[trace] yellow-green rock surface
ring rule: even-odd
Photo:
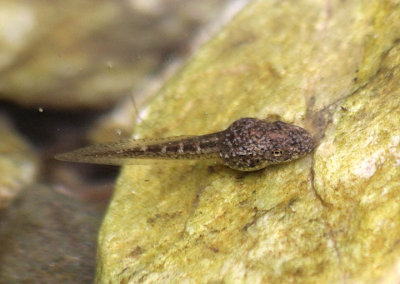
[[[314,153],[300,160],[252,173],[240,173],[221,166],[208,166],[202,162],[187,164],[175,163],[124,167],[102,227],[99,239],[97,277],[98,283],[173,282],[203,283],[208,282],[287,283],[398,282],[400,278],[400,70],[400,3],[396,1],[264,1],[253,1],[211,41],[198,52],[187,65],[148,105],[146,121],[136,130],[139,137],[151,137],[207,133],[223,129],[239,117],[264,117],[276,113],[286,121],[304,126],[313,132],[319,144]]]

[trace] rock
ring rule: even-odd
[[[228,1],[193,1],[179,0],[171,2],[152,1],[146,5],[138,1],[53,1],[50,7],[46,1],[29,2],[18,0],[10,0],[0,2],[0,75],[0,99],[12,101],[25,106],[38,106],[63,109],[94,108],[106,108],[123,96],[131,94],[132,90],[141,90],[143,81],[148,74],[158,72],[169,58],[182,55],[188,48],[188,38],[192,38],[197,28],[215,18]]]
[[[8,206],[11,202],[19,193],[23,188],[33,183],[36,179],[38,168],[38,160],[32,148],[28,144],[12,127],[4,116],[0,116],[0,121],[0,201],[0,211]]]
[[[204,46],[177,76],[170,81],[149,104],[146,119],[153,127],[142,125],[137,128],[137,136],[144,137],[202,134],[221,130],[240,117],[266,117],[272,114],[280,115],[284,120],[307,128],[315,134],[318,144],[313,154],[299,160],[252,173],[239,173],[221,166],[208,167],[201,162],[191,164],[179,163],[124,167],[116,186],[116,190],[100,232],[96,280],[101,283],[220,282],[277,283],[300,282],[332,283],[345,282],[399,282],[398,265],[400,258],[400,199],[399,195],[400,149],[400,7],[397,1],[295,1],[253,1],[213,39]]]
[[[63,195],[48,187],[37,185],[26,190],[6,211],[0,223],[0,283],[7,283],[56,283],[88,283],[93,281],[95,262],[95,252],[97,232],[101,218],[101,214]]]

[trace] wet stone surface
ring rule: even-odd
[[[37,177],[39,163],[38,162],[38,158],[33,149],[28,143],[11,125],[8,121],[5,116],[0,115],[0,197],[0,211],[6,208],[19,193],[23,188],[35,182]]]
[[[256,1],[251,3],[212,40],[199,51],[178,75],[161,90],[148,107],[146,119],[155,127],[148,129],[143,125],[136,128],[137,137],[165,137],[183,134],[211,133],[225,128],[233,121],[242,117],[264,118],[271,114],[279,114],[283,121],[302,126],[318,138],[315,151],[301,159],[256,172],[243,174],[221,166],[207,167],[200,162],[189,165],[126,166],[122,171],[111,203],[100,232],[97,277],[98,281],[155,282],[159,281],[274,283],[303,282],[333,283],[354,282],[398,282],[400,223],[399,175],[400,73],[400,7],[397,1],[297,1],[293,3],[270,1]]]
[[[52,188],[40,185],[36,185],[25,189],[21,194],[3,214],[0,221],[0,274],[2,283],[33,283],[37,282],[46,283],[88,283],[93,281],[95,263],[97,231],[103,214],[57,192]]]

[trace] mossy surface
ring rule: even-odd
[[[400,179],[400,4],[394,1],[253,1],[210,42],[201,49],[149,104],[146,121],[135,130],[140,137],[151,137],[207,133],[223,129],[239,117],[264,117],[276,113],[286,121],[304,126],[312,131],[319,143],[315,152],[299,160],[252,173],[240,173],[221,166],[208,166],[202,162],[162,164],[124,167],[116,186],[116,190],[103,224],[99,237],[97,281],[101,283],[170,282],[240,282],[255,283],[268,282],[285,283],[293,281],[318,283],[352,281],[371,282],[400,280],[395,269],[400,257]]]

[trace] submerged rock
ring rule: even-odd
[[[24,106],[42,106],[62,109],[95,108],[106,108],[123,96],[131,95],[132,90],[140,90],[147,76],[158,72],[170,57],[182,56],[188,48],[188,38],[193,38],[198,28],[213,19],[229,1],[225,0],[197,1],[178,0],[173,2],[157,1],[125,1],[52,1],[51,6],[45,1],[2,0],[0,4],[0,99],[12,101]]]
[[[0,210],[6,208],[19,193],[23,188],[33,183],[36,179],[39,165],[38,166],[38,161],[33,149],[28,144],[11,126],[7,121],[4,116],[0,116],[0,195]]]
[[[6,211],[0,222],[0,282],[5,283],[88,283],[93,281],[95,262],[95,242],[101,218],[101,214],[48,187],[37,185],[26,190]]]
[[[243,174],[221,166],[208,167],[201,162],[189,164],[156,164],[152,166],[125,166],[117,183],[116,191],[102,226],[99,239],[97,281],[102,282],[232,282],[262,283],[313,282],[317,283],[399,281],[397,269],[400,258],[400,198],[399,194],[400,154],[400,7],[397,1],[281,1],[253,1],[212,40],[202,48],[179,74],[165,86],[148,105],[146,123],[136,130],[139,137],[153,137],[209,133],[223,129],[239,117],[264,117],[276,113],[286,121],[304,126],[313,132],[319,144],[314,152],[302,159],[256,172]]]

